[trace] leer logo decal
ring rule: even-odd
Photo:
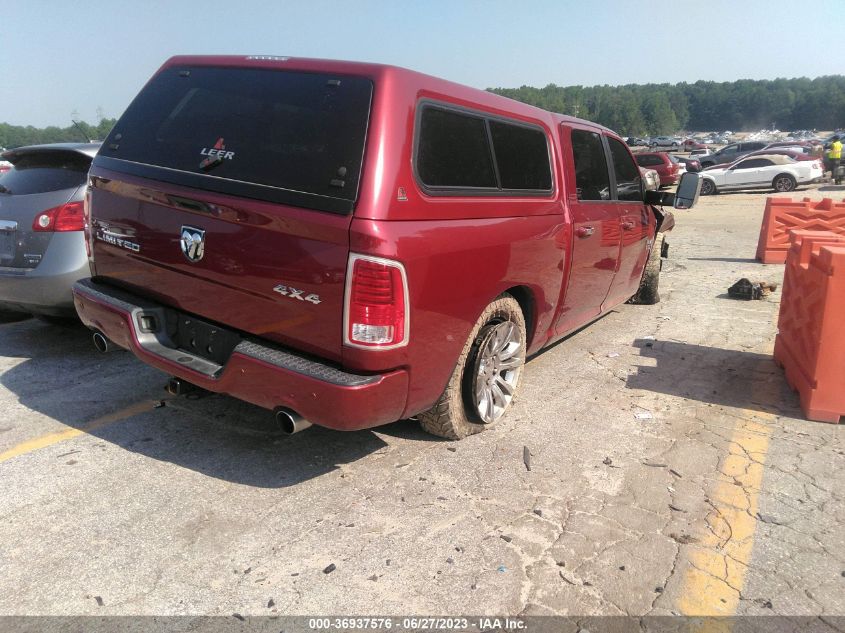
[[[220,164],[225,160],[233,160],[235,155],[234,151],[226,151],[225,147],[224,138],[220,137],[212,148],[203,148],[199,153],[205,157],[198,167],[203,170],[208,170]]]

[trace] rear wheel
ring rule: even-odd
[[[716,189],[715,185],[712,181],[707,178],[702,178],[701,183],[700,195],[712,195],[716,193]]]
[[[772,185],[775,191],[782,193],[793,191],[797,185],[795,178],[788,174],[780,174],[774,178]]]
[[[651,305],[658,303],[660,299],[658,288],[660,272],[662,267],[662,261],[661,257],[665,238],[663,233],[658,233],[653,244],[646,264],[638,291],[629,301],[630,304]]]
[[[500,419],[508,409],[516,392],[525,360],[526,334],[525,319],[518,303],[511,295],[503,294],[486,308],[476,323],[464,347],[444,392],[432,408],[418,416],[423,429],[435,435],[450,439],[460,439],[479,432]]]

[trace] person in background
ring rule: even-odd
[[[831,172],[831,178],[837,181],[838,185],[837,172],[841,159],[842,145],[839,135],[833,135],[827,154],[827,158],[828,168]]]

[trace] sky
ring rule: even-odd
[[[531,86],[693,82],[699,80],[726,81],[845,74],[845,0],[490,0],[80,0],[16,0],[3,3],[0,13],[0,121],[17,125],[70,125],[72,113],[93,124],[99,116],[118,117],[148,79],[165,60],[175,54],[258,54],[354,60],[398,65],[479,88]]]

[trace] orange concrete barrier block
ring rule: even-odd
[[[845,330],[842,326],[845,312],[845,239],[834,234],[796,231],[790,248],[783,288],[774,353],[775,360],[784,368],[788,384],[798,391],[805,416],[811,420],[838,423],[845,410]]]
[[[800,201],[795,201],[789,198],[772,197],[767,200],[757,248],[756,258],[763,263],[784,263],[790,242],[789,233],[795,230],[829,231],[841,235],[845,235],[845,202],[834,202],[830,197],[816,202],[807,197]]]

